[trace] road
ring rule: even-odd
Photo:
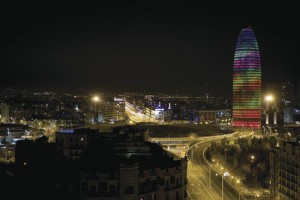
[[[198,155],[199,151],[201,151],[200,147],[203,146],[208,145],[208,143],[202,142],[195,147],[195,151],[194,150],[192,155],[191,153],[188,165],[188,171],[187,173],[188,177],[188,181],[187,190],[189,198],[188,199],[196,200],[200,199],[201,200],[216,200],[218,199],[215,194],[214,196],[208,185],[208,183],[204,166],[201,165],[203,164],[199,164],[197,163],[202,163],[201,159],[201,155],[199,158]],[[198,152],[197,154],[196,151]]]
[[[189,157],[188,170],[187,174],[188,178],[187,191],[188,199],[197,200],[240,200],[238,199],[245,200],[244,196],[240,194],[237,188],[237,183],[230,176],[224,178],[223,173],[227,171],[222,171],[222,175],[213,168],[210,168],[211,165],[208,165],[207,161],[204,160],[203,153],[206,147],[210,146],[211,141],[220,142],[225,136],[229,139],[234,139],[240,137],[246,137],[251,136],[254,132],[247,130],[240,130],[235,133],[231,134],[210,136],[193,138],[188,137],[178,138],[153,138],[153,141],[158,142],[164,143],[165,146],[167,146],[169,141],[170,144],[176,143],[178,141],[196,141],[198,141],[188,148],[185,146],[180,146],[180,148],[166,148],[166,150],[172,151],[175,155],[179,156],[183,156],[187,155]],[[222,178],[223,176],[223,199],[222,196]],[[189,151],[186,153],[187,149]]]
[[[188,179],[194,175],[195,174],[197,175],[199,180],[200,179],[203,183],[203,184],[207,189],[210,195],[208,197],[206,194],[205,198],[201,198],[201,196],[191,196],[193,200],[202,199],[222,199],[222,178],[220,175],[216,176],[216,174],[217,174],[212,168],[210,174],[209,171],[209,167],[205,162],[202,155],[205,148],[210,145],[208,142],[204,142],[197,145],[198,146],[193,148],[193,157],[190,163],[192,169],[189,169],[188,174]],[[232,187],[225,181],[227,180],[223,180],[223,199],[226,200],[233,200],[238,199],[239,195],[237,191],[232,189]],[[188,192],[190,192],[189,187],[188,188]],[[209,174],[211,179],[210,178],[210,181],[209,179]]]
[[[187,155],[190,157],[188,168],[188,184],[187,188],[188,194],[188,199],[197,200],[217,200],[222,199],[222,176],[215,171],[211,167],[211,171],[209,165],[205,161],[203,157],[203,153],[205,148],[209,146],[211,141],[220,141],[224,136],[212,136],[212,137],[201,140],[197,144],[193,145]],[[231,182],[230,177],[223,177],[223,200],[239,200],[239,198],[243,200],[243,196],[239,196],[239,194],[236,188],[237,187],[233,187]],[[233,138],[238,137],[237,134],[233,134],[225,136],[228,138]],[[250,135],[251,133],[247,133]]]
[[[159,123],[160,121],[153,118],[144,114],[143,111],[136,108],[134,106],[127,102],[125,102],[125,112],[131,121],[134,122],[138,123],[141,122],[150,122]]]

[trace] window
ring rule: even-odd
[[[144,193],[145,191],[145,182],[141,182],[139,185],[139,187],[140,193]]]
[[[96,193],[96,185],[90,185],[90,192],[92,193]]]
[[[116,188],[115,185],[110,185],[109,188],[109,192],[112,193],[116,192]]]
[[[152,200],[157,200],[156,195],[157,194],[152,194],[151,199]]]
[[[147,178],[145,182],[146,186],[150,186],[151,183],[150,178]]]
[[[176,200],[177,200],[181,199],[179,197],[179,191],[176,191]]]
[[[88,182],[85,181],[81,183],[81,190],[84,191],[88,191]]]
[[[166,194],[165,199],[165,200],[169,200],[169,194]]]
[[[134,192],[134,186],[125,186],[125,194],[133,194]]]
[[[175,183],[175,176],[171,176],[171,180],[170,183],[173,184]]]
[[[107,191],[108,187],[107,182],[98,182],[98,191]]]

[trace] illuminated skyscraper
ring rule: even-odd
[[[262,104],[261,99],[261,69],[260,56],[257,41],[253,31],[250,27],[248,28],[244,28],[240,33],[237,41],[234,58],[233,73],[233,98],[232,102],[233,110],[233,126],[257,127],[261,127],[261,108]]]

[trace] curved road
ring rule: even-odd
[[[188,183],[187,187],[188,195],[188,199],[199,200],[222,200],[222,177],[219,175],[216,176],[217,173],[212,169],[211,170],[209,166],[206,162],[203,157],[203,153],[206,147],[210,146],[210,142],[213,141],[219,142],[224,137],[231,138],[233,139],[239,137],[238,133],[222,136],[213,136],[210,138],[205,138],[205,140],[199,142],[191,147],[188,152],[189,161],[188,170]],[[237,189],[231,185],[227,179],[230,179],[225,177],[223,179],[223,200],[239,200],[239,198],[242,200],[244,199],[243,196],[239,196]],[[246,135],[251,135],[252,133],[250,132]]]

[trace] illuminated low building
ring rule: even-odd
[[[1,103],[0,106],[0,123],[5,123],[9,122],[10,118],[10,110],[9,105],[5,104],[6,103]]]
[[[0,124],[0,136],[7,137],[17,138],[21,138],[23,136],[27,135],[28,132],[29,134],[30,128],[28,125],[18,124]]]
[[[211,110],[205,109],[201,110],[194,111],[194,121],[197,123],[204,124],[217,123],[221,124],[228,125],[230,124],[231,120],[230,110],[215,110],[209,109]]]
[[[125,102],[124,98],[119,98],[113,97],[115,98],[110,98],[106,99],[106,101],[100,104],[99,107],[98,111],[101,116],[102,121],[99,120],[99,122],[106,123],[113,123],[123,121],[125,121]]]

